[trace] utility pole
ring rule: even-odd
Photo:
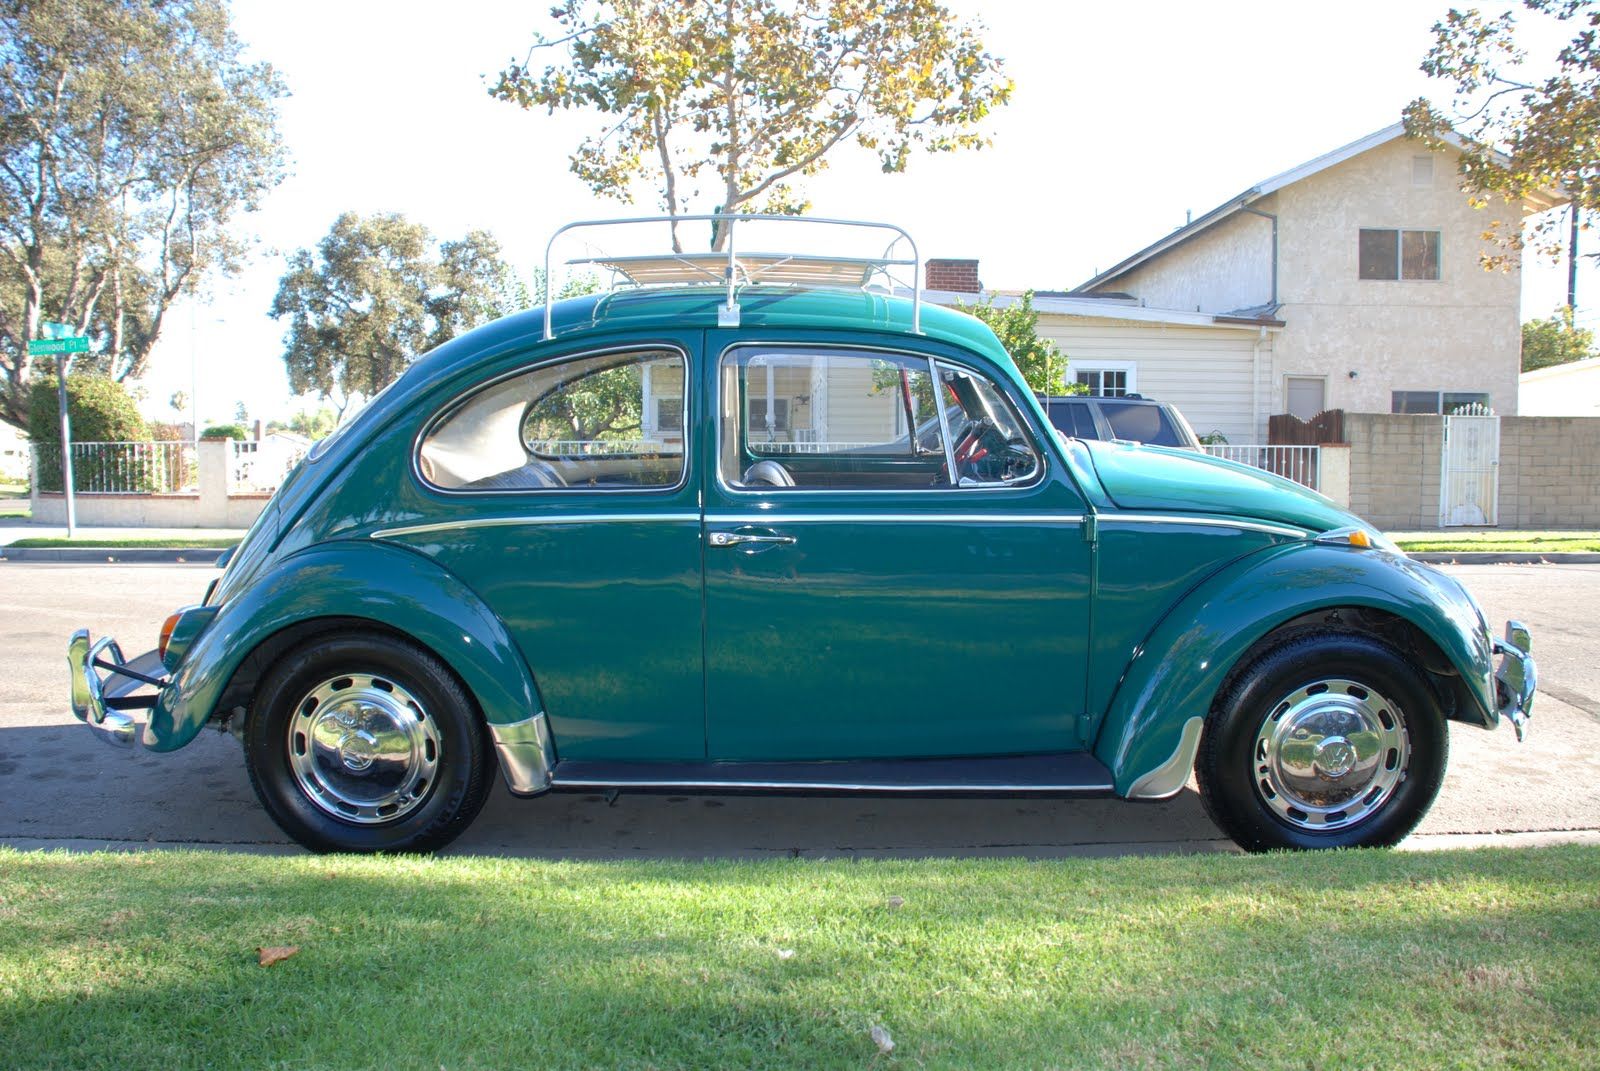
[[[1571,207],[1567,304],[1575,315],[1577,306],[1576,295],[1577,270],[1579,250],[1579,206],[1575,197]]]

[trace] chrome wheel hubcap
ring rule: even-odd
[[[401,818],[419,806],[433,784],[442,749],[437,727],[418,700],[400,685],[385,677],[368,674],[349,674],[322,682],[300,701],[289,724],[287,745],[291,770],[304,795],[327,814],[357,824],[376,824]]]
[[[1388,698],[1365,685],[1345,679],[1325,679],[1298,689],[1275,702],[1259,730],[1254,749],[1254,781],[1259,798],[1283,821],[1303,829],[1320,831],[1340,829],[1359,822],[1381,808],[1404,778],[1410,750],[1403,712]]]

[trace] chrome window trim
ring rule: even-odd
[[[695,378],[693,357],[685,346],[675,341],[657,342],[643,340],[637,343],[571,351],[535,361],[476,384],[438,408],[424,424],[414,438],[411,450],[411,472],[417,484],[427,493],[457,497],[524,495],[533,496],[569,493],[577,493],[585,496],[622,494],[665,495],[681,492],[690,482],[693,454],[690,383]],[[683,400],[685,409],[683,464],[678,482],[670,486],[635,488],[588,488],[582,487],[477,489],[445,488],[426,479],[420,470],[420,457],[423,444],[429,435],[472,397],[510,379],[568,360],[582,359],[616,353],[641,352],[652,349],[675,352],[684,362]]]
[[[657,512],[621,514],[569,514],[523,515],[504,517],[471,518],[375,530],[368,538],[384,540],[443,531],[517,526],[564,525],[608,523],[677,523],[698,522],[702,519],[698,512]]]
[[[986,377],[987,373],[960,361],[924,352],[887,345],[814,341],[742,339],[729,343],[709,366],[714,369],[712,406],[714,417],[713,473],[717,487],[726,494],[744,497],[764,497],[776,490],[785,498],[843,495],[927,495],[1035,491],[1047,483],[1051,474],[1048,450],[1040,447],[1037,432],[1028,422],[1026,407],[1017,405],[1017,399],[1001,390],[1022,416],[1036,454],[1041,462],[1031,482],[1024,484],[990,484],[962,487],[953,484],[941,487],[881,489],[757,488],[738,488],[727,483],[720,467],[721,443],[724,427],[720,392],[723,363],[732,351],[745,347],[804,348],[887,354],[930,362],[942,361]],[[1064,481],[1081,500],[1086,497],[1069,475]],[[942,420],[941,433],[946,441],[947,459],[952,449]],[[942,414],[942,406],[935,406]]]
[[[1262,532],[1299,539],[1307,538],[1312,533],[1306,529],[1265,522],[1229,519],[1215,516],[1184,514],[1147,514],[1112,512],[1096,513],[1098,524],[1162,524],[1229,528]]]

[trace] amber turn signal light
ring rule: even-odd
[[[170,638],[182,613],[180,610],[172,614],[166,619],[161,628],[159,636],[158,647],[158,654],[164,661]]]

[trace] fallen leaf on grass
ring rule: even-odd
[[[269,967],[294,955],[300,950],[298,946],[268,946],[258,948],[259,965],[263,967]]]
[[[796,955],[795,950],[789,949],[777,949],[777,957],[781,960],[787,960],[792,958]]]
[[[888,1054],[894,1049],[895,1043],[887,1028],[881,1025],[873,1025],[869,1032],[871,1038],[878,1048],[881,1054]]]
[[[899,910],[906,902],[904,898],[897,895],[888,897],[887,905],[890,910]]]

